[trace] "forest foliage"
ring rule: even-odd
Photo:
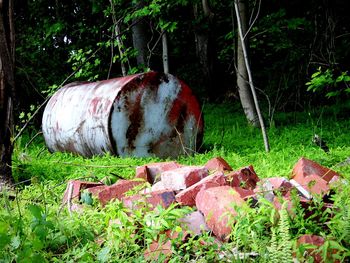
[[[194,15],[194,9],[202,1],[174,0],[170,1],[154,0],[142,1],[142,8],[135,8],[135,2],[118,0],[104,1],[99,0],[81,1],[40,1],[16,1],[15,11],[16,45],[16,80],[21,111],[29,111],[30,105],[39,105],[47,95],[58,88],[60,84],[74,81],[99,80],[122,75],[121,63],[126,64],[128,74],[151,69],[162,71],[161,35],[166,32],[168,37],[170,72],[187,82],[202,101],[210,100],[219,102],[227,99],[238,103],[237,88],[235,82],[237,31],[232,1],[209,1],[210,13],[209,19],[202,14]],[[249,32],[247,36],[248,40],[253,74],[261,103],[272,111],[282,111],[301,110],[310,105],[316,105],[320,102],[329,104],[348,98],[349,90],[348,86],[349,78],[347,71],[349,58],[349,18],[346,12],[346,1],[301,1],[283,2],[271,0],[267,2],[255,1],[248,1]],[[196,52],[195,34],[205,34],[209,39],[209,62],[213,70],[213,83],[206,84]],[[142,21],[146,24],[147,52],[147,62],[143,65],[137,65],[136,60],[137,51],[133,48],[131,28]],[[122,55],[118,51],[118,39],[115,33],[115,26],[119,27]],[[209,90],[215,89],[214,96]],[[332,99],[324,99],[326,95]]]
[[[38,133],[41,123],[40,113],[46,99],[65,83],[76,81],[93,81],[122,76],[122,62],[126,67],[128,74],[150,70],[162,71],[162,55],[161,38],[164,33],[168,36],[170,72],[182,79],[194,90],[203,105],[206,131],[203,144],[195,155],[178,157],[178,163],[201,165],[214,156],[222,156],[235,168],[252,164],[260,178],[279,176],[289,177],[293,164],[302,156],[316,161],[339,172],[348,182],[350,174],[350,165],[343,162],[349,158],[349,82],[350,18],[347,12],[347,1],[314,0],[310,1],[248,1],[249,19],[248,41],[250,60],[257,90],[267,124],[271,147],[271,153],[263,152],[260,132],[246,124],[239,102],[236,84],[237,26],[234,17],[233,1],[208,1],[211,15],[195,14],[194,9],[203,2],[196,0],[144,0],[141,7],[135,4],[142,1],[109,0],[45,1],[41,0],[15,2],[16,60],[16,73],[17,100],[15,114],[18,136],[15,137],[12,168],[17,190],[16,194],[4,192],[1,196],[0,225],[0,262],[60,262],[64,261],[105,262],[144,262],[144,250],[168,228],[180,233],[181,229],[176,219],[189,212],[190,208],[179,208],[175,206],[155,212],[141,210],[131,215],[117,200],[103,208],[94,199],[93,206],[86,206],[83,214],[70,214],[61,205],[62,195],[69,179],[99,180],[112,173],[131,179],[136,166],[161,160],[157,158],[119,158],[109,155],[88,159],[66,153],[49,153]],[[322,210],[323,201],[317,198],[313,200],[314,216],[304,219],[306,210],[296,204],[293,216],[289,216],[284,208],[278,213],[267,202],[255,207],[245,207],[238,211],[238,223],[234,225],[231,240],[219,249],[210,233],[192,238],[186,243],[180,242],[182,236],[172,242],[173,257],[170,262],[207,262],[240,260],[233,251],[254,252],[260,256],[246,261],[278,262],[295,257],[304,261],[305,247],[296,247],[296,240],[300,235],[313,233],[323,236],[327,242],[318,250],[326,260],[349,260],[350,235],[349,188],[343,185],[334,190],[333,201],[336,214]],[[210,61],[213,71],[213,83],[206,82],[196,50],[195,34],[205,34],[209,37]],[[137,51],[133,46],[131,28],[140,21],[145,22],[148,45],[146,64],[137,65]],[[328,154],[311,142],[316,133],[326,140],[330,149]],[[117,217],[124,227],[113,226],[108,222]],[[24,133],[19,129],[28,124]],[[281,220],[274,220],[277,213]],[[150,229],[149,221],[155,223]]]

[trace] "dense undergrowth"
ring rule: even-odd
[[[0,262],[97,262],[144,262],[144,251],[156,238],[165,239],[164,230],[170,229],[182,233],[177,219],[192,209],[172,207],[151,212],[144,209],[131,214],[117,201],[102,208],[95,202],[93,206],[87,206],[82,214],[74,213],[70,215],[66,208],[61,207],[62,195],[70,178],[96,181],[112,173],[128,179],[134,176],[136,166],[161,160],[157,158],[120,158],[108,155],[89,159],[66,153],[49,153],[45,147],[42,138],[37,138],[27,146],[30,136],[24,136],[17,141],[13,161],[14,176],[18,184],[16,193],[3,193],[0,198],[0,253]],[[265,153],[260,130],[248,127],[241,110],[230,105],[206,105],[204,109],[205,123],[205,135],[203,144],[198,153],[192,156],[182,156],[177,161],[183,164],[204,165],[211,157],[222,156],[234,169],[252,164],[260,178],[280,176],[288,178],[293,166],[299,158],[303,156],[335,170],[350,180],[350,162],[344,162],[350,155],[350,106],[332,107],[303,112],[281,113],[275,115],[272,121],[268,121],[271,152]],[[334,214],[329,210],[321,210],[323,201],[317,198],[313,200],[313,215],[305,219],[304,214],[308,212],[297,204],[291,217],[284,209],[277,213],[268,202],[262,202],[253,208],[246,206],[238,210],[238,218],[233,226],[231,241],[219,248],[210,233],[197,237],[192,237],[186,242],[181,242],[181,235],[172,241],[173,255],[169,262],[214,262],[218,261],[257,262],[286,262],[295,257],[302,261],[311,259],[303,259],[304,247],[295,247],[296,239],[304,233],[322,235],[326,241],[319,251],[326,260],[333,261],[337,258],[342,261],[350,259],[350,188],[348,184],[343,184],[334,189]],[[326,153],[311,142],[315,132],[327,141],[330,152]],[[255,252],[254,257],[242,259],[237,252]],[[118,219],[122,224],[108,224],[112,219]],[[337,253],[332,256],[331,249],[336,249]],[[164,258],[160,257],[158,262],[163,262]]]

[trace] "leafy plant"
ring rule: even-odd
[[[311,75],[311,80],[305,84],[308,86],[307,91],[320,92],[326,92],[326,97],[329,98],[333,97],[338,96],[343,92],[350,93],[350,87],[347,85],[350,81],[350,77],[347,72],[341,72],[339,76],[333,70],[329,69],[323,70],[320,66],[316,72]],[[339,87],[340,84],[344,84],[343,85]]]
[[[76,179],[98,181],[115,173],[126,179],[134,178],[136,166],[162,161],[158,158],[119,158],[111,155],[95,156],[89,159],[67,153],[48,153],[42,137],[38,137],[26,147],[26,142],[31,140],[31,134],[25,134],[16,141],[13,163],[15,176],[20,187],[15,199],[11,200],[7,194],[0,196],[0,245],[0,260],[8,262],[24,259],[57,262],[79,261],[90,262],[102,261],[135,262],[144,262],[144,250],[157,238],[165,242],[169,239],[163,232],[169,229],[180,234],[180,226],[176,219],[191,211],[173,206],[167,209],[159,208],[152,210],[147,206],[145,200],[140,200],[140,209],[132,213],[118,201],[112,202],[102,208],[94,202],[90,205],[84,204],[83,214],[73,213],[71,217],[65,208],[61,208],[62,196],[68,179]],[[281,258],[281,250],[288,254],[299,250],[290,246],[300,235],[313,233],[324,237],[329,241],[319,252],[343,260],[349,258],[349,188],[344,182],[334,188],[334,209],[323,209],[324,202],[319,198],[315,197],[309,208],[301,207],[297,193],[292,192],[292,208],[288,217],[286,211],[278,213],[270,202],[261,199],[253,206],[236,207],[237,215],[232,221],[233,228],[230,242],[220,247],[210,232],[196,237],[191,237],[184,242],[180,236],[171,241],[172,256],[170,262],[243,261],[271,262],[271,251],[276,251],[274,256]],[[308,115],[304,112],[276,114],[275,119],[276,127],[270,131],[270,139],[273,146],[271,153],[267,154],[261,148],[259,131],[248,128],[239,109],[229,105],[213,105],[207,104],[204,108],[206,131],[204,139],[205,151],[195,154],[189,158],[185,156],[179,157],[177,161],[182,164],[203,165],[211,158],[221,156],[235,169],[252,164],[260,178],[279,176],[289,177],[294,163],[303,155],[338,171],[349,181],[350,165],[336,166],[348,158],[350,149],[348,144],[349,134],[343,131],[349,129],[348,118],[340,118],[332,112],[337,109],[322,109],[322,132],[326,135],[331,154],[326,154],[312,145],[311,136],[314,131]],[[239,259],[240,253],[253,253],[259,255],[251,258]],[[312,115],[319,116],[321,110],[313,108]],[[90,197],[83,194],[84,203],[90,203]],[[30,179],[30,185],[21,182]],[[337,254],[328,254],[336,248]],[[335,111],[341,113],[344,108]],[[282,247],[282,240],[286,241]]]
[[[279,221],[277,227],[273,227],[272,230],[271,244],[268,249],[271,258],[271,262],[275,263],[282,262],[293,262],[292,251],[292,247],[290,230],[289,217],[287,207],[288,203],[284,201],[282,208],[279,212]]]

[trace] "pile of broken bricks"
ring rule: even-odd
[[[282,177],[277,177],[260,179],[251,165],[234,171],[228,163],[221,157],[217,157],[210,160],[203,166],[188,166],[179,164],[175,162],[167,162],[153,163],[137,167],[135,179],[131,180],[122,179],[110,186],[97,182],[87,182],[76,180],[70,181],[67,186],[63,201],[72,207],[77,206],[81,196],[81,192],[85,189],[99,200],[102,206],[115,199],[119,199],[125,207],[131,210],[138,209],[142,206],[146,206],[153,210],[159,205],[166,208],[175,203],[181,206],[189,206],[197,209],[179,220],[186,230],[186,234],[198,235],[205,231],[209,231],[221,242],[228,241],[232,229],[229,223],[231,217],[236,215],[234,208],[243,204],[249,199],[258,202],[259,198],[264,198],[271,202],[277,209],[281,209],[281,198],[288,203],[288,208],[291,212],[291,190],[296,189],[302,205],[307,205],[314,195],[328,197],[332,184],[340,180],[340,176],[334,171],[306,158],[302,158],[294,165],[290,180]],[[155,241],[145,253],[145,257],[156,257],[161,252],[169,256],[171,252],[170,242],[159,244]],[[320,246],[322,238],[315,235],[305,235],[298,238],[298,243],[305,243]],[[149,183],[149,187],[144,188],[136,194],[128,196],[127,192],[141,185],[146,185],[145,181]],[[330,207],[333,205],[326,202],[325,206]],[[156,255],[151,253],[157,251]]]

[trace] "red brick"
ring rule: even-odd
[[[178,220],[182,223],[181,224],[182,228],[186,229],[188,232],[194,235],[200,235],[201,233],[210,231],[210,230],[206,224],[204,216],[200,211],[195,211],[189,214]]]
[[[289,181],[288,179],[281,177],[274,177],[266,179],[272,184],[273,190],[277,190],[281,192],[283,196],[284,195],[289,191],[289,190],[293,188],[293,186]]]
[[[156,262],[158,262],[160,256],[163,255],[165,256],[165,261],[163,262],[168,262],[169,258],[172,254],[171,246],[171,242],[169,239],[168,241],[160,243],[158,242],[160,241],[153,241],[149,247],[144,253],[144,256],[147,261]]]
[[[220,172],[231,171],[233,170],[229,164],[221,157],[216,157],[208,161],[205,165],[205,167],[209,170],[222,171]]]
[[[340,176],[333,176],[332,179],[327,183],[330,185],[338,183],[340,180]]]
[[[127,207],[131,209],[139,209],[142,207],[147,205],[150,209],[154,209],[157,205],[160,205],[165,208],[169,207],[171,204],[175,202],[175,195],[173,191],[169,190],[164,190],[162,191],[157,191],[146,194],[139,194],[122,198],[122,201],[125,207]]]
[[[296,181],[311,194],[316,194],[323,195],[327,193],[330,189],[328,185],[327,181],[323,180],[322,178],[315,174],[312,174],[305,177],[299,178],[298,177],[298,181],[294,179]]]
[[[192,185],[196,183],[208,175],[208,170],[204,167],[190,166],[186,166],[184,167],[178,168],[173,170],[167,171],[161,173],[161,180],[165,188],[175,190],[173,191],[185,189]]]
[[[153,185],[152,184],[151,191],[159,191],[164,190],[168,190],[170,189],[166,189],[162,181],[160,181],[158,182]]]
[[[256,195],[254,191],[249,189],[245,189],[240,187],[232,187],[240,196],[242,199],[247,200],[248,198],[255,197],[255,195]]]
[[[163,172],[168,171],[182,167],[183,166],[179,164],[176,162],[172,161],[170,162],[164,162],[152,163],[142,166],[137,167],[136,170],[136,178],[141,178],[146,180],[151,184],[152,184],[160,180],[160,174]]]
[[[185,242],[190,235],[189,232],[185,231],[178,232],[176,231],[170,230],[166,230],[164,233],[168,238],[172,240],[177,239],[180,237],[181,237],[181,241],[184,242]]]
[[[292,174],[293,179],[300,183],[302,182],[303,178],[307,177],[311,175],[316,175],[320,177],[327,182],[331,181],[331,179],[335,176],[340,176],[336,172],[317,163],[311,160],[304,158],[302,158],[298,160],[293,169]]]
[[[296,204],[292,201],[292,197],[289,191],[285,196],[275,196],[273,201],[272,202],[272,203],[277,210],[281,210],[284,202],[287,202],[287,206],[286,208],[290,217],[292,217],[292,218],[296,216],[296,212],[295,214],[297,208],[295,206]],[[313,209],[309,209],[310,207],[310,200],[300,196],[299,199],[299,203],[304,210],[305,212],[305,219],[306,219],[314,214]],[[324,209],[326,209],[326,206],[324,206]]]
[[[287,210],[289,215],[292,217],[296,216],[295,215],[295,208],[290,196],[275,196],[272,202],[272,203],[276,210],[281,210],[282,208],[283,203],[287,202],[286,210]]]
[[[179,232],[174,231],[170,230],[167,230],[161,233],[162,237],[158,236],[157,240],[152,242],[148,249],[144,252],[144,256],[147,261],[156,262],[160,262],[158,258],[162,255],[166,257],[165,258],[163,262],[168,262],[172,254],[171,244],[171,240],[179,239],[181,236],[181,240],[176,240],[178,241],[182,244],[186,242],[189,236],[189,233],[185,231],[179,233]]]
[[[196,200],[195,202],[196,196],[200,190],[209,188],[214,187],[226,185],[225,175],[221,172],[216,172],[215,174],[207,176],[205,178],[184,190],[183,190],[176,195],[176,201],[182,205],[191,206],[195,206]]]
[[[272,202],[275,194],[280,194],[284,196],[285,195],[293,188],[293,186],[289,180],[283,177],[270,177],[272,178],[268,178],[262,179],[258,186],[254,189],[254,192],[259,195],[263,195],[265,199],[266,199]]]
[[[88,189],[88,193],[89,192],[94,196],[98,196],[98,193],[108,187],[107,185],[101,185],[93,187],[92,187]]]
[[[298,238],[297,243],[298,246],[307,245],[311,245],[315,246],[314,248],[310,248],[306,250],[308,254],[307,257],[311,257],[310,256],[315,260],[312,262],[319,263],[323,262],[322,257],[323,256],[319,253],[317,253],[314,251],[323,245],[325,241],[322,237],[315,235],[306,234]]]
[[[297,246],[308,245],[312,245],[315,247],[313,248],[309,248],[306,250],[307,252],[306,258],[311,257],[309,256],[313,257],[314,261],[312,261],[317,263],[326,262],[330,262],[337,263],[341,262],[340,260],[333,257],[333,255],[337,254],[338,250],[330,247],[327,252],[326,255],[327,259],[323,260],[321,252],[317,253],[316,250],[320,248],[325,242],[324,238],[320,236],[310,234],[306,234],[298,238],[297,242]]]
[[[66,203],[68,198],[68,193],[70,184],[72,184],[72,199],[80,199],[80,192],[85,189],[92,188],[94,187],[103,185],[102,183],[92,182],[76,180],[71,180],[67,183],[67,187],[65,191],[63,199],[63,203]]]
[[[78,212],[76,213],[82,214],[84,211],[84,205],[79,204],[75,203],[74,202],[71,206],[71,211]]]
[[[206,221],[207,225],[219,239],[223,240],[227,240],[230,234],[232,229],[229,223],[233,223],[233,217],[237,214],[232,205],[241,205],[246,202],[241,198],[239,193],[235,191],[232,187],[228,186],[221,186],[219,187],[215,187],[202,190],[197,194],[196,201],[196,205],[198,210],[204,214]]]
[[[136,168],[136,174],[135,178],[139,178],[145,180],[147,182],[151,183],[151,184],[153,183],[151,178],[149,174],[146,166],[139,166],[137,167]]]
[[[107,202],[108,202],[114,199],[121,199],[124,195],[127,192],[132,189],[136,186],[140,184],[142,182],[137,181],[127,180],[120,180],[114,184],[110,186],[107,186],[98,193],[98,198],[103,206],[107,204]]]
[[[241,187],[247,189],[253,190],[256,186],[257,182],[261,179],[257,176],[252,165],[250,165],[250,166],[242,168],[240,170],[232,172],[226,175],[226,178],[227,182],[230,186],[237,187]]]

